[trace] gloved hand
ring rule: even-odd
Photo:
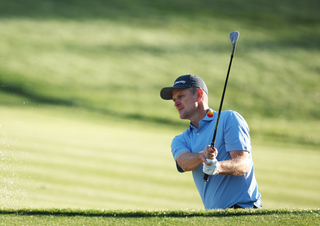
[[[215,175],[219,174],[218,172],[219,162],[215,159],[211,160],[213,159],[206,159],[209,164],[211,163],[211,165],[205,165],[207,164],[203,163],[203,172],[207,174],[208,175]]]

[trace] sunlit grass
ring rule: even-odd
[[[319,161],[320,129],[319,120],[320,110],[319,71],[319,27],[316,1],[306,4],[295,1],[266,2],[262,5],[252,1],[244,3],[237,2],[179,1],[137,1],[133,4],[125,0],[105,3],[94,0],[89,2],[78,1],[77,6],[65,1],[46,1],[0,2],[0,98],[1,204],[3,208],[69,208],[149,209],[153,210],[182,208],[203,209],[200,198],[193,183],[190,173],[178,174],[169,148],[172,138],[183,131],[188,125],[188,121],[180,121],[171,101],[162,101],[158,95],[162,87],[171,85],[178,75],[190,73],[202,76],[209,88],[209,103],[211,108],[218,109],[231,52],[231,46],[228,36],[231,31],[240,30],[240,36],[231,72],[223,108],[236,110],[248,121],[251,132],[256,175],[264,207],[290,207],[313,208],[319,207]]]
[[[302,145],[290,146],[265,146],[253,145],[255,167],[256,175],[260,190],[264,200],[264,204],[268,207],[293,207],[297,208],[310,206],[317,207],[320,200],[318,194],[318,188],[320,188],[320,177],[318,173],[319,167],[317,163],[320,159],[317,148],[307,148]]]
[[[317,120],[319,101],[317,95],[319,89],[317,59],[318,51],[304,46],[309,41],[300,35],[299,30],[284,29],[280,32],[269,33],[262,28],[253,29],[248,25],[242,24],[234,25],[228,20],[201,17],[198,21],[191,21],[185,18],[170,17],[160,26],[150,27],[146,25],[133,25],[99,19],[83,21],[65,20],[2,19],[0,24],[1,36],[0,48],[2,57],[1,66],[1,82],[7,89],[16,88],[16,94],[38,96],[60,103],[65,100],[65,104],[105,111],[112,114],[127,113],[159,120],[164,119],[178,121],[172,106],[159,98],[160,88],[171,85],[176,77],[183,74],[192,73],[203,77],[210,89],[209,100],[211,108],[218,109],[232,46],[227,38],[229,33],[217,29],[212,25],[224,24],[232,30],[240,30],[241,34],[232,68],[224,105],[224,109],[235,109],[248,118],[253,118],[257,115],[275,118],[281,117],[290,120],[295,120],[299,118]],[[287,37],[291,32],[294,39],[282,44],[283,36]],[[207,28],[210,23],[213,27]]]
[[[175,129],[169,125],[150,124],[123,118],[122,122],[111,117],[78,109],[37,107],[25,109],[22,113],[18,108],[9,107],[1,109],[1,140],[2,162],[7,166],[1,168],[7,180],[1,182],[10,185],[6,187],[7,198],[2,198],[3,206],[13,207],[38,208],[52,207],[69,208],[148,209],[158,210],[167,208],[171,209],[187,207],[197,209],[203,209],[200,198],[192,181],[192,177],[190,173],[181,174],[176,171],[174,162],[170,152],[170,144],[173,137],[181,132],[180,127]],[[319,206],[320,200],[316,197],[320,188],[318,170],[319,172],[317,147],[300,145],[288,145],[279,141],[265,140],[253,135],[253,154],[256,176],[262,197],[264,207],[277,207],[314,208]]]
[[[159,209],[167,207],[179,207],[193,206],[201,209],[201,203],[191,179],[191,175],[181,175],[176,171],[173,159],[170,152],[170,142],[175,133],[163,128],[159,130],[145,126],[125,126],[125,122],[116,123],[109,120],[93,121],[86,117],[77,118],[70,115],[64,118],[59,112],[37,109],[39,110],[27,110],[22,114],[18,111],[3,111],[2,118],[6,119],[1,126],[2,132],[8,137],[2,142],[9,143],[11,148],[3,146],[8,167],[2,170],[19,176],[12,183],[20,183],[19,190],[24,189],[27,194],[28,202],[22,202],[17,205],[28,207],[32,206],[37,207],[54,206],[58,207],[115,208],[150,208]],[[9,153],[17,153],[16,161],[8,160]],[[8,193],[16,191],[16,185],[8,190]],[[188,200],[184,200],[185,195],[188,195]],[[6,204],[11,201],[3,199]],[[179,191],[185,189],[184,194]]]

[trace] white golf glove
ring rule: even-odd
[[[206,159],[209,164],[211,163],[211,165],[205,165],[207,164],[203,163],[203,172],[207,174],[208,175],[215,175],[219,174],[218,171],[219,163],[215,158],[214,160],[210,159]]]

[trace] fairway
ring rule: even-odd
[[[41,109],[29,111],[7,111],[3,109],[2,114],[5,122],[1,126],[1,131],[5,138],[2,143],[2,154],[6,180],[2,180],[6,188],[2,201],[6,206],[25,207],[63,207],[124,209],[149,208],[153,209],[194,207],[201,208],[201,204],[194,186],[191,181],[191,174],[180,176],[175,170],[169,147],[174,132],[165,129],[143,126],[133,123],[128,126],[126,121],[115,123],[109,119],[104,122],[98,114],[100,121],[90,118],[91,114],[82,117],[72,116],[73,112],[64,112],[68,117],[55,114],[53,109]],[[185,195],[189,196],[188,200],[184,200]],[[184,193],[180,192],[185,189]]]
[[[189,208],[196,209],[203,209],[202,203],[195,187],[190,173],[179,174],[176,170],[170,150],[171,139],[179,130],[168,129],[165,125],[156,125],[125,120],[117,121],[103,115],[80,110],[74,111],[63,108],[49,108],[39,107],[34,109],[26,109],[22,112],[18,109],[1,108],[1,118],[4,119],[1,125],[2,181],[2,206],[10,208],[86,208],[113,209],[148,209],[152,210]],[[253,143],[253,155],[257,180],[262,197],[264,207],[269,208],[283,207],[298,208],[316,208],[320,206],[320,199],[318,195],[320,188],[319,163],[320,157],[316,148],[304,148],[302,153],[300,146],[283,146],[275,144],[266,146]]]
[[[0,2],[0,225],[232,225],[319,225],[320,189],[320,33],[319,0],[300,1],[296,0],[243,1],[231,0],[155,0],[109,1],[95,0],[18,0]],[[171,85],[178,76],[189,74],[200,76],[208,87],[209,107],[218,111],[232,48],[229,37],[231,31],[240,31],[222,110],[234,110],[240,113],[249,124],[255,175],[262,198],[263,209],[233,210],[205,210],[190,173],[178,173],[170,148],[171,140],[189,126],[189,121],[180,119],[172,101],[165,101],[160,98],[160,89]]]

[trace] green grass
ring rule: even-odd
[[[320,223],[319,216],[319,209],[278,209],[256,210],[222,210],[208,211],[180,210],[176,211],[172,210],[153,211],[147,210],[129,211],[117,210],[90,210],[68,209],[14,209],[10,210],[0,210],[0,218],[5,225],[21,224],[42,225],[58,224],[67,225],[144,225],[203,225],[254,225],[317,225]]]
[[[51,224],[165,224],[169,225],[202,224],[275,225],[296,224],[303,225],[318,224],[319,192],[320,103],[319,57],[320,19],[318,15],[319,1],[312,0],[307,2],[281,0],[268,2],[223,0],[213,1],[202,0],[150,1],[142,0],[128,1],[18,0],[0,2],[0,188],[1,222],[24,222],[30,221]],[[203,206],[189,173],[178,174],[170,150],[170,142],[175,135],[181,133],[189,123],[179,119],[172,102],[160,100],[159,93],[161,88],[172,84],[176,77],[183,74],[192,73],[202,77],[209,87],[209,106],[217,110],[220,100],[232,46],[228,38],[229,33],[234,30],[241,31],[232,67],[223,109],[233,109],[243,115],[250,125],[256,174],[265,210],[240,215],[232,212],[202,212]],[[105,209],[110,214],[113,210],[124,215],[120,219],[104,215],[101,211],[95,216],[87,209]],[[191,216],[185,208],[193,209],[198,215]],[[135,221],[127,216],[129,210],[136,215]],[[163,217],[161,210],[165,210],[173,217]],[[312,208],[314,212],[299,210],[295,208]],[[80,213],[75,216],[67,216],[68,211]],[[37,210],[39,214],[27,215],[30,210]],[[182,213],[182,217],[175,217],[176,209]],[[9,214],[11,208],[21,214]],[[88,210],[89,217],[79,217]],[[162,216],[148,216],[149,211]],[[208,217],[204,215],[213,213],[214,217]],[[61,212],[51,208],[63,208]],[[48,214],[52,210],[58,214]],[[221,213],[227,217],[217,217]]]
[[[173,129],[169,126],[125,119],[120,120],[101,114],[89,112],[82,110],[75,111],[68,108],[48,108],[40,106],[35,109],[26,109],[22,112],[18,109],[1,108],[1,150],[2,158],[1,193],[6,194],[1,197],[2,207],[45,208],[85,208],[118,209],[149,209],[153,210],[189,208],[203,209],[200,198],[192,181],[192,177],[190,173],[181,174],[176,171],[174,162],[170,151],[170,144],[173,137],[180,132],[180,128]],[[319,160],[318,148],[314,146],[282,143],[270,141],[266,144],[253,138],[253,154],[256,175],[263,202],[263,206],[267,208],[317,208],[320,204],[318,193],[320,189]]]
[[[112,208],[150,208],[159,209],[172,207],[177,208],[187,206],[202,206],[191,179],[191,174],[180,177],[176,171],[169,147],[170,142],[175,133],[164,127],[153,128],[146,124],[142,126],[134,123],[127,125],[128,121],[114,122],[110,119],[103,121],[104,116],[98,115],[99,119],[89,119],[94,115],[73,116],[74,112],[68,112],[60,109],[63,113],[44,108],[33,111],[2,111],[2,117],[6,121],[0,126],[5,137],[3,147],[8,181],[14,175],[19,176],[12,186],[21,183],[23,188],[8,186],[8,201],[3,197],[4,205],[10,205],[42,207],[49,206],[55,207]],[[15,190],[25,190],[27,194],[15,194]],[[191,194],[190,199],[183,201],[185,194]],[[183,195],[178,191],[190,186]],[[15,197],[22,202],[14,204]]]
[[[3,14],[0,24],[1,38],[0,46],[1,52],[0,74],[1,90],[16,95],[21,95],[31,104],[37,102],[81,107],[116,115],[123,114],[129,117],[157,121],[174,122],[178,121],[171,104],[159,99],[159,91],[163,86],[171,85],[176,77],[182,74],[193,73],[204,78],[210,90],[210,107],[217,109],[221,95],[231,50],[228,34],[234,29],[241,32],[236,55],[232,68],[224,109],[235,109],[249,119],[261,116],[265,118],[279,118],[289,120],[319,120],[319,69],[317,61],[319,54],[319,19],[314,9],[319,4],[316,0],[302,5],[297,1],[278,1],[275,5],[271,3],[261,6],[252,1],[242,5],[230,0],[229,4],[222,1],[214,2],[200,1],[196,4],[191,1],[174,3],[137,1],[133,4],[126,2],[114,2],[104,3],[96,0],[91,3],[67,1],[49,1],[45,4],[40,1],[27,1],[30,5],[23,3],[2,3],[7,10]],[[0,99],[3,104],[9,104],[6,98]],[[19,11],[23,5],[29,10]],[[23,103],[14,102],[15,106]]]

